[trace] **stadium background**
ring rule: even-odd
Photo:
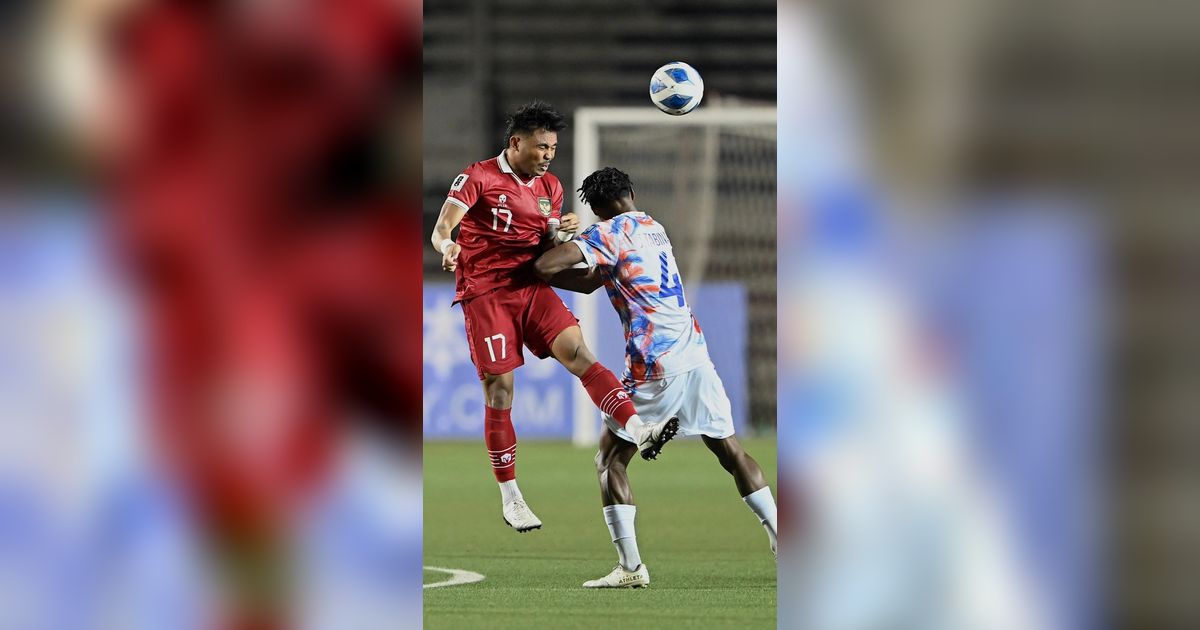
[[[566,188],[565,212],[579,206],[572,184],[585,174],[575,173],[575,110],[580,107],[629,106],[652,111],[646,92],[650,75],[657,66],[679,58],[693,64],[705,79],[706,93],[700,110],[775,105],[775,3],[760,0],[696,3],[674,1],[618,3],[574,0],[551,5],[517,0],[430,2],[425,7],[424,62],[425,157],[423,183],[426,233],[430,230],[453,178],[470,163],[500,153],[505,114],[531,100],[544,99],[566,114],[570,126],[560,137],[560,150],[551,168]],[[616,128],[602,134],[602,163],[628,171],[639,191],[639,205],[663,223],[672,237],[691,301],[731,395],[740,428],[773,432],[775,424],[775,146],[773,124],[745,131],[734,128]],[[482,398],[467,353],[459,309],[449,307],[453,278],[440,270],[440,256],[425,248],[425,437],[475,437],[480,435]],[[527,356],[526,367],[519,371],[514,420],[521,437],[570,437],[575,386],[565,371]],[[619,323],[604,298],[593,316],[602,328],[593,346],[602,362],[618,370],[623,364]],[[709,178],[701,161],[706,133],[716,134],[718,175]],[[699,214],[707,187],[716,192],[707,204],[716,210]],[[562,292],[573,308],[577,298]]]

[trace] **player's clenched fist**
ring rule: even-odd
[[[457,265],[457,261],[462,247],[455,242],[448,240],[444,242],[442,249],[443,254],[442,267],[444,271],[451,272],[455,271]]]
[[[559,234],[573,234],[577,232],[579,228],[579,220],[576,214],[572,213],[562,214],[560,222],[559,229]]]

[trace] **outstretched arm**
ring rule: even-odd
[[[552,286],[580,293],[591,293],[603,284],[598,268],[575,268],[574,265],[585,262],[583,254],[575,243],[564,243],[543,254],[535,263],[535,270],[538,276]]]
[[[568,268],[552,276],[547,282],[554,287],[579,293],[590,294],[604,284],[598,268]]]

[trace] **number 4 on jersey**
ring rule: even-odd
[[[661,300],[673,296],[677,296],[677,304],[681,307],[685,305],[685,301],[683,287],[678,273],[671,274],[667,252],[661,252],[659,258],[661,273],[661,278],[658,296]]]

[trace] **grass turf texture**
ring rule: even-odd
[[[603,519],[593,460],[595,449],[581,449],[562,442],[521,442],[517,474],[525,498],[544,524],[540,530],[519,534],[503,523],[499,495],[481,442],[428,442],[424,448],[424,565],[476,571],[487,577],[480,583],[427,589],[423,592],[426,629],[513,626],[537,628],[641,628],[684,627],[775,628],[776,568],[764,530],[737,493],[734,482],[697,438],[671,441],[657,462],[646,462],[636,457],[628,469],[638,507],[637,528],[639,550],[652,576],[648,589],[582,589],[582,582],[607,574],[616,563],[616,553]],[[742,443],[763,468],[773,490],[776,476],[775,440],[747,439]],[[425,583],[445,580],[448,574],[425,571]]]

